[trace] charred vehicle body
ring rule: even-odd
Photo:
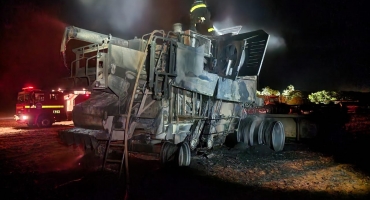
[[[200,34],[191,30],[182,30],[181,24],[174,24],[174,30],[167,33],[157,30],[138,38],[126,40],[94,32],[71,26],[66,28],[61,47],[61,51],[66,65],[71,71],[70,79],[76,84],[85,84],[92,90],[91,97],[86,101],[74,106],[73,117],[75,128],[60,133],[61,138],[68,144],[83,143],[87,148],[100,149],[99,141],[108,141],[105,150],[107,156],[110,145],[118,141],[126,151],[156,154],[163,163],[174,159],[181,167],[190,165],[191,152],[201,149],[210,149],[215,146],[224,144],[226,136],[235,133],[238,142],[243,142],[251,145],[266,144],[277,151],[283,150],[285,138],[283,125],[278,121],[262,119],[257,113],[249,114],[255,108],[257,81],[261,68],[269,38],[268,34],[262,30],[239,34],[233,29],[222,30],[222,34],[209,36]],[[70,65],[66,63],[67,43],[72,39],[87,42],[86,45],[73,49],[75,58]]]

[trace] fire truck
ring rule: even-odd
[[[66,121],[71,120],[71,116],[74,105],[84,101],[89,98],[90,92],[85,90],[81,90],[62,91],[61,89],[48,91],[35,88],[30,86],[28,87],[22,88],[22,91],[18,93],[17,101],[16,106],[16,113],[14,116],[15,120],[19,123],[27,124],[30,127],[50,127],[53,123],[61,121]]]

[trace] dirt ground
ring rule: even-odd
[[[361,117],[348,122],[344,128],[348,131],[341,138],[329,137],[319,141],[302,141],[298,142],[288,138],[284,150],[280,152],[274,152],[265,146],[259,146],[247,148],[243,145],[217,147],[213,151],[193,157],[190,168],[178,168],[170,166],[161,166],[156,159],[145,159],[133,153],[129,158],[130,166],[130,184],[128,199],[298,199],[312,199],[316,198],[333,199],[368,199],[370,190],[370,166],[368,162],[368,144],[370,140],[368,132],[368,117]],[[17,124],[11,119],[0,119],[0,191],[6,199],[124,199],[126,190],[124,178],[119,179],[115,171],[100,171],[102,160],[91,153],[86,155],[81,147],[74,146],[66,146],[58,139],[58,130],[73,128],[70,122],[59,123],[50,128],[43,129],[31,128]]]

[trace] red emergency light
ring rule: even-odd
[[[22,88],[23,91],[42,91],[39,89],[35,89],[33,86],[30,86]]]
[[[33,86],[30,86],[22,88],[24,90],[30,90],[35,88]]]

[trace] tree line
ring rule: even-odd
[[[333,102],[339,99],[340,97],[340,93],[335,91],[329,91],[325,90],[314,92],[307,94],[299,90],[295,90],[294,86],[292,85],[288,85],[286,89],[281,92],[277,90],[273,89],[268,86],[265,87],[260,91],[257,90],[257,96],[261,98],[265,101],[265,104],[268,104],[271,99],[271,98],[278,99],[277,101],[280,103],[285,103],[291,105],[300,105],[306,103],[310,103],[321,104],[319,103],[327,104],[331,102]]]

